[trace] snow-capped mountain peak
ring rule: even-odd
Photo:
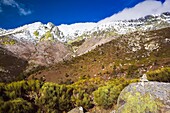
[[[56,26],[52,23],[50,22],[46,24],[40,23],[42,22],[37,22],[19,27],[15,29],[6,30],[2,29],[0,29],[0,36],[12,35],[12,37],[20,41],[22,40],[27,41],[35,42],[36,43],[40,41],[47,40],[58,40],[62,42],[66,42],[70,40],[73,40],[80,36],[84,38],[86,38],[82,36],[88,36],[94,33],[100,33],[101,31],[105,31],[114,32],[118,34],[124,34],[129,32],[133,32],[137,30],[147,30],[158,29],[164,27],[170,26],[170,13],[168,12],[166,12],[159,15],[149,15],[138,19],[126,20],[114,21],[116,20],[105,22],[100,22],[100,21],[96,23],[89,22],[85,23],[77,23],[69,25],[61,24],[63,25]]]
[[[59,39],[57,35],[58,31],[57,25],[56,27],[54,24],[50,23],[50,22],[46,24],[42,24],[41,22],[36,22],[31,24],[30,24],[19,27],[15,29],[12,29],[5,31],[0,32],[0,36],[12,35],[15,39],[20,40],[35,42],[38,42],[42,40],[48,40]]]

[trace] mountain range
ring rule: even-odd
[[[63,24],[59,26],[55,26],[54,24],[50,22],[46,24],[42,24],[41,22],[37,22],[19,27],[14,29],[4,30],[6,29],[0,29],[0,36],[3,36],[10,35],[14,37],[14,39],[19,40],[35,42],[35,43],[44,40],[49,40],[56,39],[62,42],[65,42],[75,40],[77,37],[82,36],[84,37],[82,38],[87,38],[85,37],[94,33],[99,33],[103,31],[107,32],[108,31],[112,31],[118,34],[124,34],[138,30],[153,30],[158,29],[162,27],[166,27],[168,22],[169,24],[170,22],[170,13],[168,12],[166,12],[159,15],[148,15],[144,17],[138,19],[132,20],[126,20],[114,21],[116,20],[111,21],[111,20],[105,22],[100,21],[96,23],[77,23],[69,25],[67,25]]]
[[[44,67],[54,68],[50,66],[56,65],[58,71],[52,75],[59,75],[75,74],[77,70],[73,69],[75,72],[70,69],[71,72],[67,72],[62,67],[66,68],[65,65],[74,65],[81,67],[79,64],[80,61],[88,56],[88,60],[92,58],[96,63],[96,58],[88,55],[94,55],[98,56],[103,55],[103,61],[110,57],[114,59],[99,64],[105,66],[103,67],[108,67],[108,65],[113,65],[112,63],[116,60],[121,59],[131,60],[136,58],[139,59],[142,57],[148,57],[153,54],[157,54],[159,51],[170,52],[167,50],[163,50],[164,45],[168,50],[170,38],[168,34],[170,25],[170,12],[166,12],[159,15],[149,15],[138,19],[115,21],[102,22],[102,21],[95,23],[79,23],[68,25],[64,25],[56,26],[50,22],[46,24],[42,24],[41,22],[37,22],[19,27],[18,28],[6,30],[1,28],[0,31],[0,45],[2,56],[1,54],[0,63],[6,58],[5,60],[16,58],[17,60],[21,61],[21,65],[18,61],[18,66],[21,67],[17,73],[13,73],[16,67],[8,64],[8,62],[4,62],[0,66],[0,71],[2,76],[0,81],[4,81],[5,76],[14,76],[12,80],[8,79],[7,81],[14,80],[19,75],[23,78],[29,75],[36,72]],[[92,72],[85,69],[87,72],[81,74],[92,76],[98,74],[92,71],[99,71],[100,67],[95,64],[93,65],[97,67],[90,67]],[[113,52],[114,52],[113,56],[109,56]],[[61,66],[60,62],[65,64]],[[80,77],[80,73],[76,75]],[[74,60],[77,60],[76,65]],[[66,64],[73,61],[73,63]],[[39,76],[43,76],[40,73]],[[105,57],[104,53],[107,54]],[[122,65],[121,63],[118,65]],[[81,57],[86,56],[83,58]]]

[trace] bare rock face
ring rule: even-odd
[[[35,45],[35,52],[31,54],[30,61],[30,63],[34,63],[42,65],[50,65],[58,62],[64,60],[69,59],[67,58],[71,57],[71,53],[72,54],[68,47],[63,44],[64,43],[58,42],[45,41],[38,43],[36,47]]]
[[[63,43],[56,40],[49,40],[41,41],[37,43],[35,43],[27,41],[20,41],[16,40],[11,36],[7,36],[5,37],[0,37],[0,49],[2,49],[3,51],[0,50],[0,78],[1,76],[0,81],[2,81],[6,80],[11,81],[18,80],[19,75],[21,75],[20,79],[24,79],[24,77],[27,77],[32,70],[37,70],[37,68],[47,66],[54,65],[54,64],[64,60],[68,60],[72,55],[72,53],[68,46],[64,45]],[[6,66],[4,69],[4,65]]]
[[[3,47],[5,48],[13,53],[17,56],[21,58],[23,58],[27,60],[29,60],[31,56],[31,54],[35,52],[36,50],[36,49],[33,43],[25,42],[21,42],[23,43],[19,42],[16,43],[12,45],[8,45],[8,44]]]
[[[3,49],[4,48],[10,51],[19,58],[22,58],[28,61],[30,65],[31,64],[34,64],[44,66],[53,65],[51,64],[58,63],[60,61],[65,60],[71,57],[72,52],[71,51],[67,46],[60,42],[55,40],[56,41],[43,41],[36,44],[35,44],[31,42],[27,42],[21,41],[11,45],[10,44],[2,45],[0,43],[0,47],[1,45]]]
[[[116,113],[128,113],[126,112],[133,113],[169,113],[170,111],[170,83],[154,82],[145,82],[144,85],[145,86],[141,85],[141,82],[137,83],[133,83],[126,87],[121,93],[118,99],[118,109]]]
[[[107,37],[109,38],[101,37],[93,37],[95,38],[86,39],[84,43],[79,47],[76,53],[78,56],[79,56],[88,52],[96,48],[96,47],[106,43],[116,38],[117,37]]]

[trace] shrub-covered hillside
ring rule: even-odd
[[[165,28],[160,30],[148,31],[144,32],[140,31],[120,36],[117,38],[107,43],[97,47],[97,48],[83,55],[76,57],[71,60],[62,62],[57,64],[54,66],[47,68],[36,73],[30,76],[30,78],[34,77],[35,78],[40,78],[44,76],[46,79],[46,81],[48,81],[60,83],[65,83],[69,82],[76,81],[80,78],[95,77],[100,77],[105,80],[109,80],[109,79],[122,76],[128,78],[139,78],[142,74],[147,72],[148,71],[153,71],[159,68],[164,67],[169,67],[170,65],[170,37],[169,32],[170,34],[170,28]]]
[[[47,82],[42,81],[44,80],[38,80],[20,81],[7,84],[5,83],[0,83],[0,95],[1,93],[0,100],[0,113],[60,113],[68,111],[73,108],[77,106],[81,106],[87,110],[93,109],[91,108],[98,107],[104,109],[108,109],[114,107],[116,104],[117,99],[122,89],[130,83],[137,81],[135,80],[130,80],[122,78],[118,79],[114,79],[107,81],[105,81],[100,78],[94,78],[90,79],[83,79],[78,81],[73,84],[69,85],[61,85],[53,83]]]

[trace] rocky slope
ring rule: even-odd
[[[50,67],[35,74],[33,75],[39,78],[45,76],[47,81],[56,82],[60,83],[61,82],[71,81],[69,80],[75,81],[79,79],[79,78],[94,77],[101,77],[106,80],[116,77],[125,76],[123,77],[133,78],[137,78],[148,71],[157,69],[157,68],[165,66],[166,67],[170,66],[170,37],[169,33],[170,31],[170,27],[162,29],[144,32],[136,32],[123,35],[113,39],[110,42],[103,44],[95,49],[85,54],[78,57],[76,57],[69,61],[64,61],[63,63],[59,63],[54,66]]]
[[[8,36],[4,36],[0,37],[0,46],[1,48],[10,52],[12,53],[7,56],[13,55],[10,57],[6,57],[5,61],[1,62],[1,64],[0,66],[6,65],[8,63],[8,65],[9,66],[16,62],[13,57],[14,57],[19,60],[20,59],[22,63],[23,60],[27,62],[27,67],[19,67],[20,69],[17,70],[23,70],[23,68],[24,68],[24,72],[20,73],[16,71],[17,72],[13,72],[14,75],[10,74],[8,76],[13,76],[13,79],[11,80],[18,80],[18,77],[17,79],[16,74],[23,76],[22,79],[30,73],[31,73],[39,69],[43,66],[48,66],[52,65],[61,61],[70,59],[72,55],[72,52],[70,48],[64,44],[56,40],[50,40],[42,41],[38,43],[35,44],[35,43],[28,41],[24,40],[26,41],[17,40],[10,35],[6,35]],[[7,62],[10,61],[11,63],[11,64],[9,63]],[[11,81],[9,78],[11,77],[9,77],[8,80]],[[14,70],[12,71],[15,71],[15,67]],[[20,63],[20,61],[17,62]]]
[[[50,65],[58,62],[64,60],[62,59],[66,59],[71,56],[71,52],[72,53],[70,49],[62,43],[56,40],[51,41],[53,40],[42,41],[36,44],[33,43],[28,41],[19,41],[12,38],[14,37],[8,36],[4,37],[0,37],[0,41],[1,47],[6,49],[10,51],[16,55],[17,57],[27,59],[25,60],[29,61],[29,64],[46,65]]]

